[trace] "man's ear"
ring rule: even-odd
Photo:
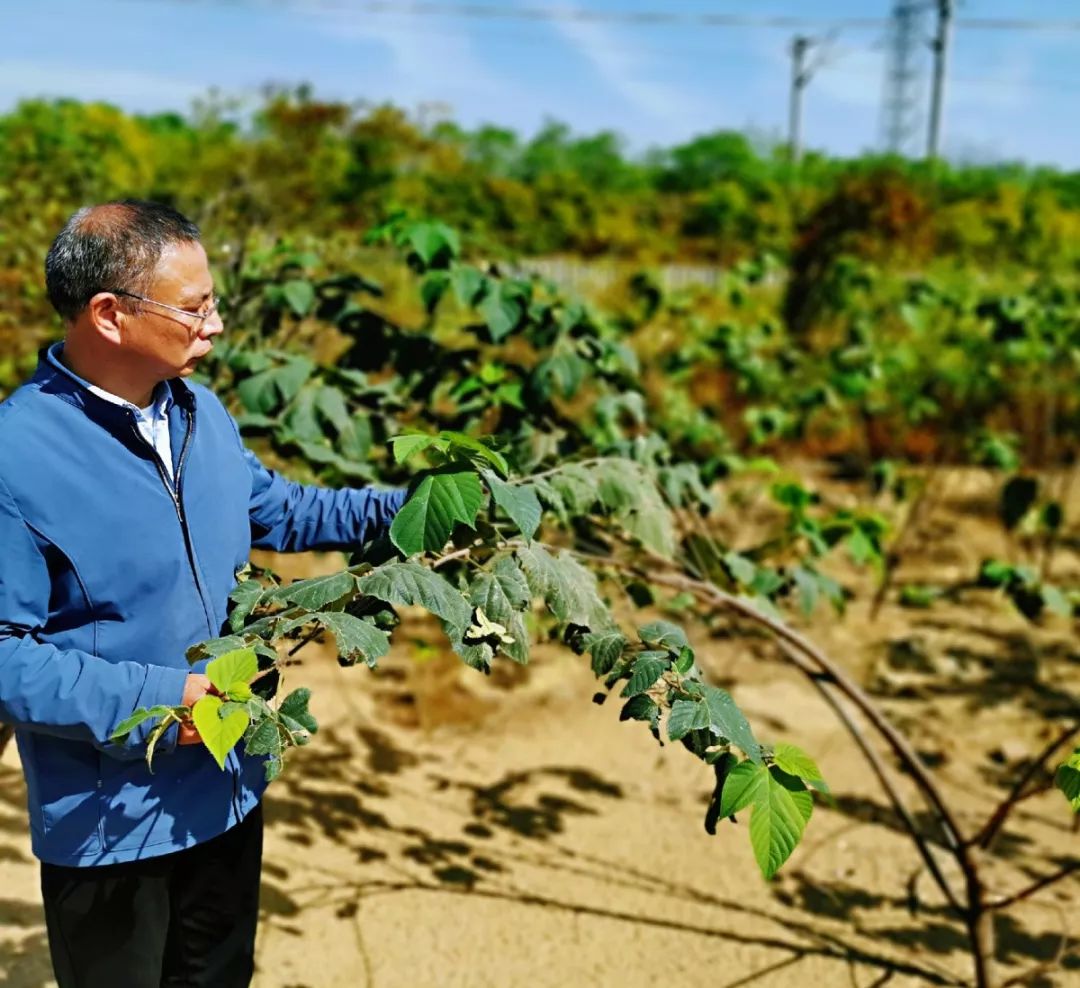
[[[86,313],[88,322],[101,337],[118,346],[122,339],[121,326],[122,320],[126,318],[126,314],[121,311],[119,301],[115,294],[107,292],[100,292],[93,296],[88,303]]]

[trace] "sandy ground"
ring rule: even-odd
[[[924,874],[911,890],[919,859],[849,737],[810,687],[777,662],[768,644],[698,631],[694,642],[714,679],[730,686],[762,737],[799,743],[816,755],[838,799],[817,809],[804,843],[775,882],[765,884],[752,861],[744,820],[709,837],[701,825],[712,773],[677,746],[658,747],[641,724],[619,724],[617,703],[592,704],[593,681],[582,659],[544,646],[531,667],[483,677],[442,653],[429,627],[407,618],[393,654],[377,672],[339,668],[327,649],[315,645],[291,682],[314,687],[313,707],[326,727],[270,789],[256,988],[555,986],[843,986],[957,984],[970,976],[963,927],[948,915]],[[860,603],[841,621],[821,613],[808,630],[872,689],[941,777],[963,823],[971,828],[990,810],[1025,757],[1042,746],[1075,707],[1080,655],[1072,626],[1059,620],[1036,630],[990,594],[973,592],[924,612],[887,605],[874,621]],[[0,762],[0,988],[42,988],[52,985],[17,758],[11,747]],[[1032,985],[1080,985],[1080,947],[1074,937],[1080,882],[1073,877],[1009,913],[998,926],[1000,957],[1010,975],[1056,960]],[[995,528],[979,507],[986,481],[961,474],[923,533],[904,579],[959,580],[994,546]],[[991,873],[996,889],[1018,888],[1080,850],[1060,794],[1050,793],[1027,802],[1005,835],[1003,860]],[[295,573],[333,568],[334,557],[295,559]]]

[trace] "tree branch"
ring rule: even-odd
[[[939,790],[907,740],[884,716],[860,687],[838,666],[813,644],[785,624],[762,613],[751,603],[719,589],[713,585],[677,574],[660,574],[635,568],[639,576],[650,581],[694,591],[764,627],[807,658],[830,678],[840,691],[849,698],[884,739],[911,775],[941,821],[947,841],[954,852],[963,853],[965,847],[962,835],[951,810],[945,805]]]
[[[523,477],[509,479],[508,483],[514,485],[530,483],[538,479],[543,479],[561,472],[571,465],[578,467],[586,466],[590,466],[601,462],[605,462],[606,458],[602,457],[593,457],[584,460],[574,461],[573,464],[564,464],[538,473]]]
[[[1014,785],[1006,798],[1001,801],[989,818],[987,822],[969,842],[988,850],[1010,814],[1017,804],[1036,792],[1024,793],[1028,784],[1055,753],[1059,749],[1080,732],[1080,721],[1069,727],[1050,743],[1043,750],[1030,764]]]
[[[940,869],[929,846],[904,802],[879,754],[872,746],[863,731],[837,697],[833,695],[832,685],[824,675],[813,670],[800,655],[784,643],[780,643],[789,660],[807,676],[844,725],[859,747],[914,842],[929,871],[951,907],[962,915],[964,910],[951,886]]]
[[[1000,910],[1026,899],[1040,891],[1066,878],[1080,869],[1080,860],[1074,860],[1056,872],[1037,881],[1023,889],[1007,897],[992,900],[986,903],[986,908],[992,910]]]

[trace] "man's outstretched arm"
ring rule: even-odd
[[[253,453],[245,449],[245,456],[251,475],[252,485],[249,511],[253,546],[281,551],[302,551],[314,549],[352,549],[380,535],[387,530],[406,497],[405,489],[380,490],[370,487],[360,488],[328,489],[292,482],[264,466]]]

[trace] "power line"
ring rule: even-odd
[[[479,3],[429,2],[400,2],[396,0],[357,0],[351,3],[346,0],[261,0],[260,6],[277,6],[299,11],[339,13],[388,14],[415,17],[445,17],[490,20],[521,20],[535,22],[609,23],[636,26],[693,26],[792,29],[836,28],[877,29],[887,22],[881,18],[812,18],[782,15],[766,16],[662,11],[592,10],[585,8],[520,7]],[[164,0],[173,3],[203,3],[250,6],[245,0]]]
[[[1005,18],[959,18],[954,22],[959,28],[970,29],[1004,30],[1008,31],[1025,30],[1053,32],[1058,31],[1065,32],[1080,31],[1080,19],[1041,19]]]
[[[117,0],[117,2],[283,8],[297,12],[343,14],[399,15],[411,18],[438,17],[480,20],[516,20],[537,23],[573,22],[587,24],[620,24],[625,26],[734,28],[825,31],[830,30],[881,30],[888,26],[889,18],[861,17],[818,18],[784,15],[763,16],[662,11],[594,10],[583,8],[516,7],[480,3],[426,2],[400,2],[396,0],[266,0]],[[953,22],[958,29],[1065,33],[1080,32],[1080,19],[990,18],[957,18]]]
[[[282,6],[297,10],[384,15],[388,14],[496,20],[522,20],[536,22],[612,23],[642,26],[690,26],[780,29],[881,29],[889,23],[886,17],[844,17],[836,18],[781,15],[757,16],[752,15],[646,10],[642,11],[530,6],[519,7],[486,3],[451,2],[402,2],[396,0],[311,0],[262,0],[263,6]],[[978,30],[1080,32],[1080,19],[994,18],[960,18],[954,22],[960,28]],[[166,0],[175,3],[245,4],[243,0]]]

